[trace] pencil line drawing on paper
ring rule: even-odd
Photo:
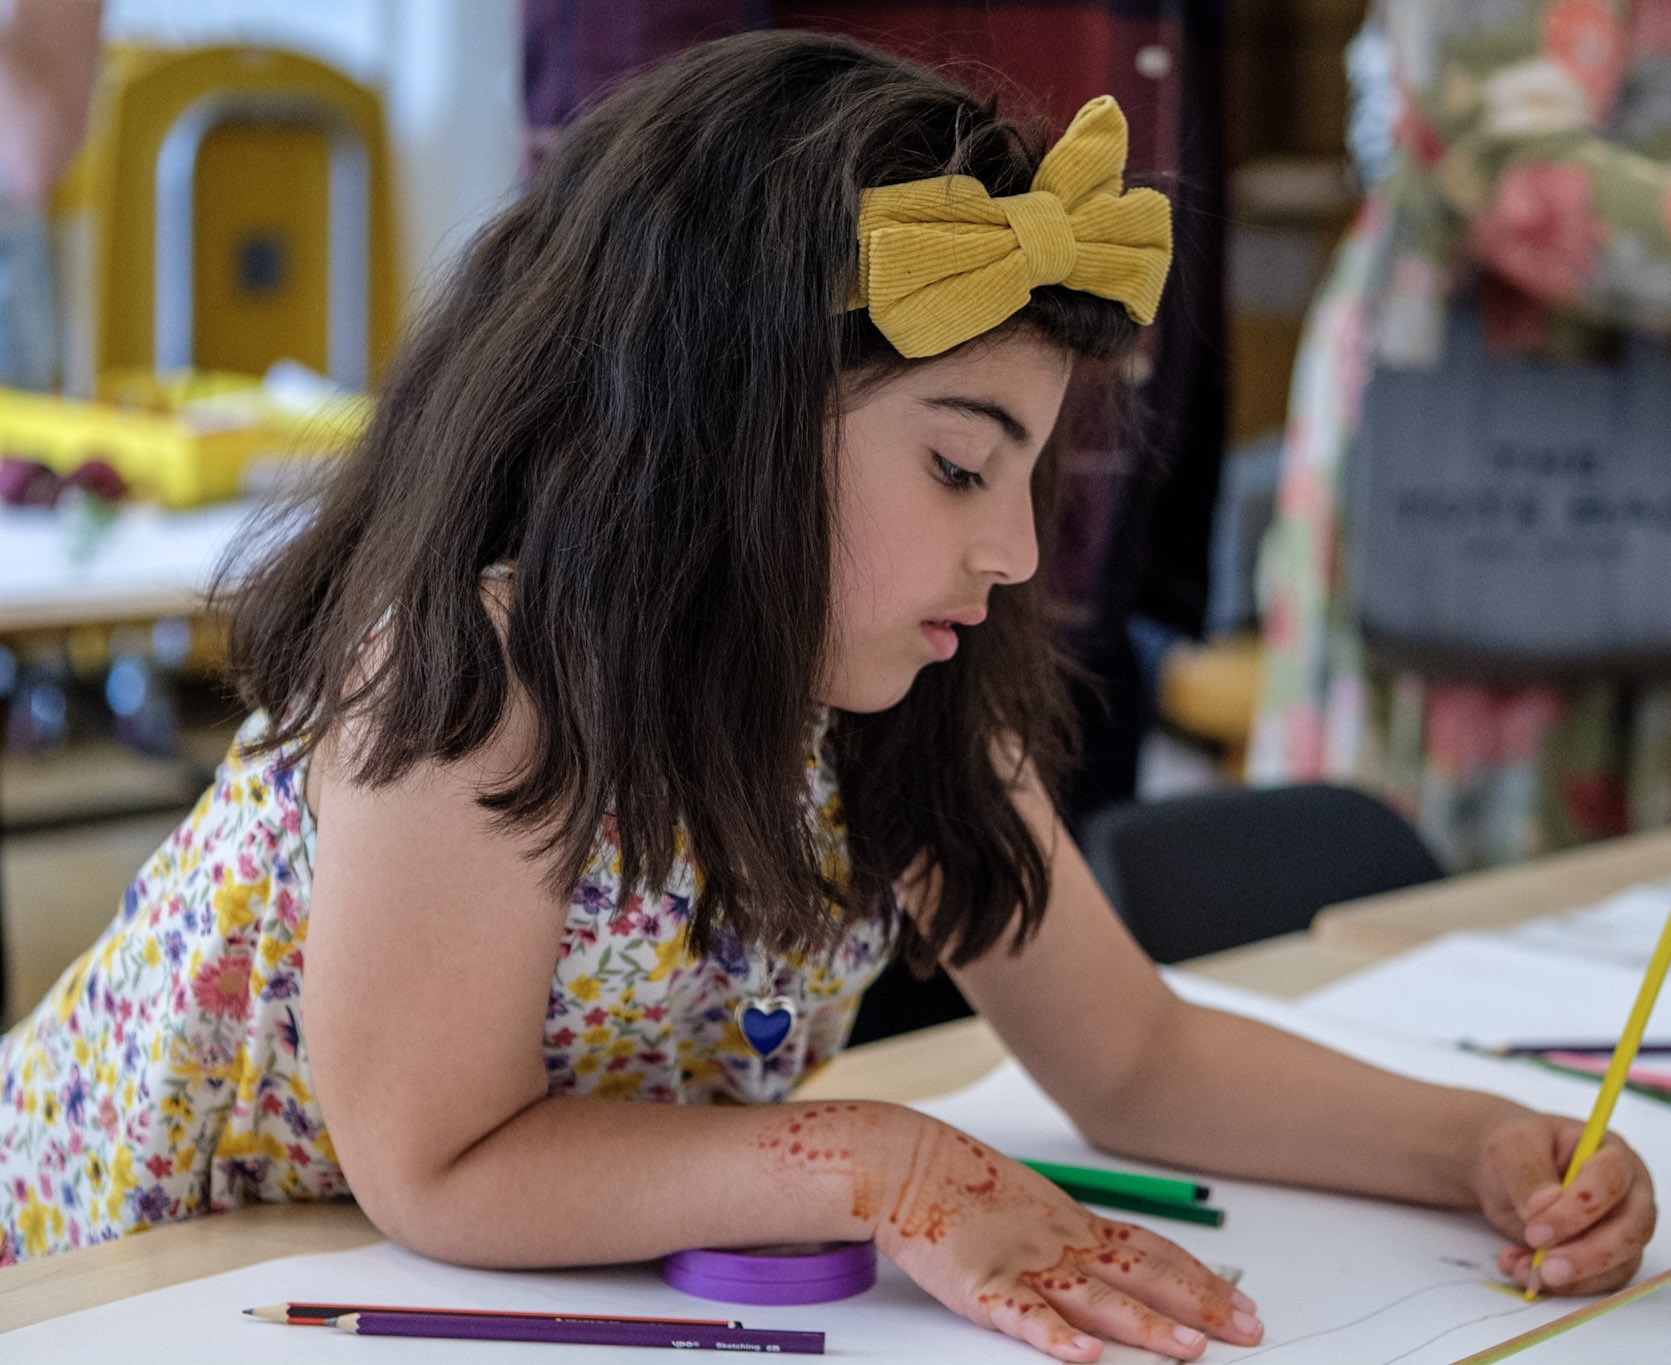
[[[1452,1288],[1481,1285],[1481,1281],[1476,1277],[1450,1279],[1410,1291],[1358,1317],[1336,1325],[1267,1345],[1238,1356],[1243,1361],[1271,1355],[1361,1327],[1390,1312],[1425,1295]],[[1534,1306],[1518,1302],[1513,1306],[1448,1326],[1436,1335],[1374,1365],[1394,1365],[1455,1331],[1487,1321],[1516,1316]]]
[[[1381,1365],[1394,1365],[1457,1331],[1489,1321],[1516,1316],[1529,1310],[1533,1305],[1522,1303],[1521,1305],[1481,1316],[1466,1322],[1454,1324],[1406,1351],[1381,1363]]]

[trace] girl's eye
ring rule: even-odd
[[[979,473],[965,469],[949,461],[937,452],[931,452],[934,466],[940,480],[955,491],[968,491],[986,486],[983,478]]]

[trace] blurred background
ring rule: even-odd
[[[1078,374],[1056,437],[1070,474],[1059,544],[1045,572],[1068,605],[1064,642],[1096,681],[1081,693],[1088,745],[1068,811],[1093,865],[1150,951],[1166,962],[1300,927],[1326,902],[1671,822],[1671,375],[1661,338],[1671,325],[1671,0],[985,0],[11,0],[0,7],[0,902],[1,1021],[25,1011],[107,922],[139,865],[195,801],[241,717],[218,677],[219,634],[198,596],[258,499],[351,445],[399,331],[472,230],[515,193],[566,122],[627,74],[699,40],[766,25],[844,32],[933,64],[1060,129],[1084,99],[1112,91],[1132,123],[1132,175],[1174,198],[1178,264],[1158,323],[1135,358]],[[1189,916],[1171,914],[1165,896],[1225,830],[1257,840],[1275,868],[1256,889],[1220,862]],[[867,1007],[859,1038],[955,1014],[950,988],[891,983]],[[1158,860],[1159,903],[1142,883],[1143,859]]]

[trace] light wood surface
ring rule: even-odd
[[[1466,877],[1324,912],[1314,934],[1295,934],[1196,960],[1185,969],[1208,978],[1281,997],[1298,996],[1453,926],[1502,928],[1519,920],[1581,905],[1638,881],[1671,874],[1671,833],[1618,841],[1509,872]],[[375,1240],[379,1235],[353,1205],[268,1205],[166,1227],[128,1238],[0,1270],[0,1332],[183,1281],[287,1255],[343,1249]],[[955,1090],[980,1078],[1004,1059],[1003,1047],[983,1021],[971,1019],[852,1049],[810,1078],[800,1092],[811,1098],[847,1097],[907,1102]],[[1364,934],[1346,931],[1359,914],[1367,918]]]
[[[1183,965],[1187,973],[1282,999],[1293,999],[1374,964],[1387,954],[1320,942],[1307,933],[1295,933],[1196,959]]]
[[[343,1250],[382,1239],[379,1233],[353,1203],[329,1204],[290,1204],[257,1205],[229,1214],[202,1217],[0,1270],[0,1334],[57,1316],[202,1277],[285,1256]],[[0,1346],[0,1361],[8,1357]]]
[[[1499,931],[1529,920],[1585,906],[1638,883],[1671,878],[1671,831],[1656,831],[1583,847],[1512,867],[1456,877],[1430,885],[1350,902],[1324,910],[1313,921],[1311,933],[1323,944],[1385,956],[1407,950],[1453,929]]]
[[[58,631],[80,626],[104,626],[144,623],[176,617],[192,617],[201,613],[203,598],[202,590],[157,588],[128,592],[99,590],[82,597],[44,597],[0,602],[0,635]]]

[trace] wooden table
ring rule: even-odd
[[[43,509],[0,508],[0,537],[12,552],[0,560],[0,635],[62,630],[81,625],[144,622],[198,612],[221,557],[237,540],[242,526],[256,510],[256,502],[243,500],[174,512],[141,503],[124,506],[85,556],[75,550],[75,533],[66,517]]]
[[[1325,911],[1311,934],[1293,934],[1191,962],[1186,971],[1286,999],[1298,996],[1453,927],[1494,927],[1584,904],[1638,881],[1671,874],[1671,833],[1624,840],[1545,860],[1522,869],[1467,877]],[[0,1270],[0,1332],[138,1293],[282,1256],[344,1249],[377,1240],[380,1236],[354,1205],[268,1205],[155,1229],[145,1234]],[[811,1078],[799,1092],[810,1098],[845,1097],[907,1102],[959,1089],[993,1069],[1006,1055],[994,1034],[981,1020],[966,1020],[852,1049]]]
[[[1513,867],[1459,876],[1421,887],[1357,900],[1324,910],[1314,919],[1310,932],[1321,943],[1383,957],[1408,950],[1451,930],[1498,931],[1537,918],[1585,906],[1638,883],[1671,879],[1671,831],[1657,831],[1589,845]]]

